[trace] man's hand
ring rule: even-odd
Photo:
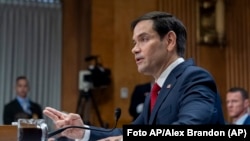
[[[81,118],[78,114],[71,113],[67,114],[59,111],[55,109],[50,107],[46,107],[43,111],[43,113],[47,116],[52,120],[53,120],[54,124],[55,124],[56,128],[63,128],[69,126],[83,126],[84,124]],[[85,130],[84,129],[70,128],[62,132],[62,136],[63,135],[69,138],[76,139],[82,139],[84,135]]]
[[[123,136],[121,135],[117,136],[108,137],[103,139],[97,140],[100,141],[122,141],[123,140]]]

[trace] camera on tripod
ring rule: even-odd
[[[102,66],[102,64],[100,64],[98,60],[98,56],[88,56],[90,57],[86,57],[85,60],[87,62],[94,61],[94,65],[90,65],[87,70],[81,70],[79,73],[79,89],[80,91],[84,91],[86,92],[90,90],[91,89],[96,88],[100,88],[107,87],[111,82],[111,77],[110,79],[111,73],[110,69],[108,69]]]

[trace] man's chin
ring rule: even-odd
[[[143,68],[142,68],[138,66],[138,72],[144,74],[145,73]]]
[[[19,96],[24,98],[28,96],[24,94],[23,95],[19,95]]]
[[[138,72],[145,75],[152,75],[146,71],[144,70],[146,69],[140,69],[138,66]]]

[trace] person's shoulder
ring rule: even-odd
[[[206,74],[210,76],[212,76],[210,72],[206,69],[200,66],[196,65],[193,59],[190,59],[186,60],[184,64],[186,65],[184,65],[186,69],[185,68],[185,72],[193,73],[202,74]]]
[[[136,86],[139,86],[141,87],[151,85],[151,82],[144,82],[146,83],[141,83]]]
[[[147,83],[137,84],[136,87],[138,89],[144,88],[143,89],[146,87],[151,87],[151,83],[149,82]]]
[[[35,106],[40,108],[42,106],[38,103],[33,101],[30,101],[31,105]]]
[[[250,125],[250,115],[248,115],[245,121],[245,124]]]
[[[18,100],[14,99],[5,104],[5,107],[8,107],[16,104],[18,102],[16,101]]]
[[[190,63],[186,63],[188,64],[182,66],[183,68],[178,70],[174,73],[180,74],[183,78],[184,79],[188,81],[191,80],[193,81],[193,79],[197,80],[201,80],[202,79],[206,81],[213,81],[215,84],[215,80],[213,75],[206,69],[200,66],[198,66],[189,62]],[[192,63],[192,60],[191,61]],[[178,72],[179,70],[179,73]],[[197,79],[198,78],[200,79]]]

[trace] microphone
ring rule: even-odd
[[[110,132],[114,130],[116,128],[118,120],[119,120],[121,114],[121,110],[120,108],[116,108],[115,113],[115,126],[111,129],[110,130],[96,129],[88,127],[80,126],[70,126],[58,129],[58,130],[53,131],[49,133],[48,134],[48,138],[49,138],[64,131],[65,130],[71,128],[78,128],[83,129],[96,131],[103,132]]]

